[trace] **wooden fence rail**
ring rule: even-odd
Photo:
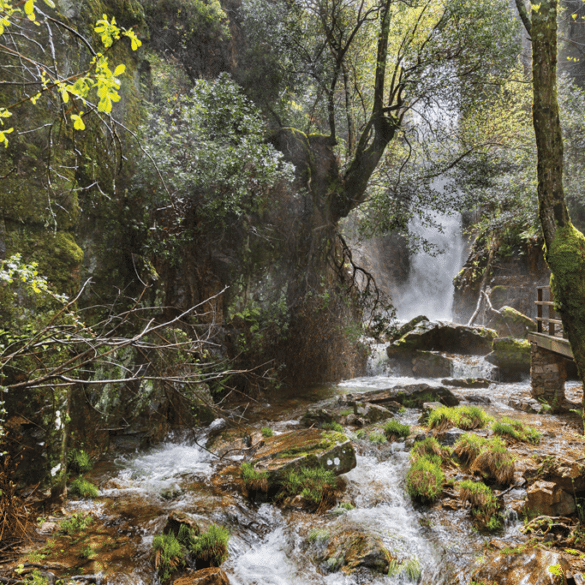
[[[541,286],[537,288],[537,301],[534,302],[537,306],[537,315],[536,319],[537,323],[537,331],[540,333],[546,333],[551,336],[558,336],[563,337],[562,328],[562,321],[557,318],[554,307],[554,298],[550,286]],[[544,309],[548,307],[548,316],[544,317]],[[559,328],[555,326],[559,324]]]

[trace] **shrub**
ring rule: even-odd
[[[153,540],[154,563],[157,574],[161,583],[169,581],[175,571],[186,564],[185,556],[187,552],[186,548],[177,538],[173,533],[169,533],[155,536]]]
[[[463,430],[472,430],[478,428],[483,428],[487,423],[493,419],[484,412],[479,406],[473,406],[453,407],[440,407],[430,412],[428,416],[428,424],[430,428],[436,428],[441,431],[450,426],[454,426]]]
[[[218,567],[227,559],[228,553],[228,545],[230,537],[229,531],[223,526],[212,524],[207,531],[200,534],[196,542],[192,548],[193,553],[196,559],[201,559],[209,566],[214,567]]]
[[[408,425],[404,424],[392,419],[385,424],[384,431],[387,437],[390,439],[393,437],[406,438],[410,433],[410,428]]]
[[[336,484],[336,479],[334,473],[321,467],[315,467],[313,468],[300,468],[298,471],[292,470],[286,474],[281,486],[281,496],[286,497],[293,497],[299,494],[307,501],[314,504],[320,504],[326,494],[334,491]]]
[[[492,431],[498,435],[506,435],[516,440],[536,444],[540,441],[541,433],[535,429],[529,427],[520,421],[515,420],[507,417],[504,417],[498,421],[492,423]]]
[[[437,499],[441,491],[442,483],[444,479],[444,475],[440,467],[439,462],[436,457],[423,456],[413,461],[411,466],[407,474],[407,491],[412,498],[418,500],[431,503]]]
[[[262,436],[266,438],[273,436],[274,434],[273,430],[269,427],[263,427],[261,430]]]
[[[68,453],[68,465],[69,469],[78,473],[84,473],[92,469],[92,465],[90,457],[84,450],[73,450]]]
[[[488,441],[484,438],[472,433],[466,433],[459,438],[456,443],[453,452],[460,460],[465,465],[471,465],[479,454],[481,450]]]
[[[74,495],[78,495],[85,498],[95,498],[99,495],[97,487],[93,484],[87,480],[83,478],[78,478],[73,481],[69,487],[69,492]]]
[[[512,483],[514,475],[514,461],[511,453],[505,447],[500,438],[495,438],[486,442],[479,454],[472,464],[471,473],[479,472],[486,479],[492,479],[501,485],[508,485]]]
[[[321,425],[323,430],[331,430],[342,433],[345,432],[343,426],[336,422],[330,422],[328,423],[324,423]]]
[[[444,450],[438,442],[436,438],[432,437],[428,437],[421,441],[417,441],[414,445],[410,453],[411,462],[419,458],[424,457],[434,458],[439,464],[444,457]]]
[[[459,493],[462,500],[470,503],[474,517],[479,522],[486,528],[491,531],[496,530],[501,527],[501,522],[499,514],[497,514],[498,508],[497,498],[492,492],[489,487],[482,482],[474,482],[471,480],[464,480],[459,483]]]
[[[266,472],[257,472],[250,463],[243,463],[240,467],[240,474],[248,490],[253,491],[260,491],[267,492],[269,487],[268,476]]]

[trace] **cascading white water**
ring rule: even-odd
[[[408,281],[393,293],[393,299],[399,320],[409,320],[422,313],[432,320],[451,320],[453,300],[453,279],[461,268],[463,262],[464,242],[461,232],[461,220],[459,215],[437,214],[432,218],[442,226],[442,232],[433,227],[426,226],[416,217],[409,226],[412,232],[435,245],[440,253],[434,256],[421,250],[412,257]]]

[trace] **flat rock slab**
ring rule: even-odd
[[[448,406],[457,406],[460,402],[459,398],[448,388],[441,386],[432,386],[428,384],[417,384],[398,386],[382,390],[377,390],[361,393],[349,394],[339,399],[346,404],[351,404],[367,402],[384,406],[391,403],[398,403],[407,406],[416,406],[420,407],[423,403],[436,401]]]
[[[496,583],[500,585],[553,585],[566,584],[565,574],[569,572],[569,565],[559,554],[535,548],[519,554],[498,554],[491,559],[472,576],[478,583]]]
[[[441,383],[446,386],[456,387],[461,388],[470,388],[474,389],[479,388],[488,388],[491,382],[484,378],[465,378],[461,379],[447,378],[441,380]]]
[[[326,431],[318,429],[304,429],[290,432],[266,438],[261,445],[248,460],[258,472],[267,472],[272,476],[278,475],[283,472],[303,466],[314,466],[319,464],[337,475],[348,472],[356,466],[356,457],[354,448],[351,442],[345,434],[333,431]]]

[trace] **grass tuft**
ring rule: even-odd
[[[254,469],[251,463],[243,463],[240,467],[240,474],[246,486],[249,491],[260,491],[267,492],[269,487],[268,476],[267,472],[259,472]]]
[[[498,504],[497,499],[488,486],[481,482],[474,482],[471,480],[464,480],[459,483],[459,492],[461,499],[465,502],[469,502],[472,508],[472,513],[475,519],[485,528],[490,531],[498,530],[501,526],[501,518],[498,512]]]
[[[92,499],[98,497],[99,493],[97,487],[86,479],[80,477],[74,480],[70,485],[68,489],[69,492],[74,495],[77,495],[84,498],[90,498]]]
[[[432,503],[439,497],[444,479],[444,475],[440,467],[440,459],[434,456],[425,455],[413,461],[407,475],[407,491],[412,498],[427,503]]]
[[[492,479],[497,483],[503,486],[509,485],[513,482],[515,469],[513,456],[506,448],[499,437],[496,437],[486,442],[479,454],[474,461],[470,469],[472,473],[478,472],[486,479]]]
[[[385,424],[384,431],[387,437],[387,438],[391,440],[396,437],[401,438],[407,437],[410,433],[410,427],[407,425],[395,420],[390,420]]]
[[[471,430],[484,427],[489,422],[494,419],[488,415],[478,406],[470,405],[472,406],[448,407],[444,406],[431,411],[428,416],[428,424],[431,429],[435,428],[440,432],[452,426],[465,430]]]
[[[520,421],[512,419],[508,417],[504,417],[498,421],[492,423],[492,431],[497,435],[510,437],[518,441],[527,442],[534,444],[536,444],[540,441],[541,433],[535,429],[528,426]]]
[[[225,527],[214,524],[212,524],[207,531],[200,534],[192,548],[193,553],[196,559],[203,560],[207,566],[218,567],[228,558],[228,545],[230,537],[230,533]]]

